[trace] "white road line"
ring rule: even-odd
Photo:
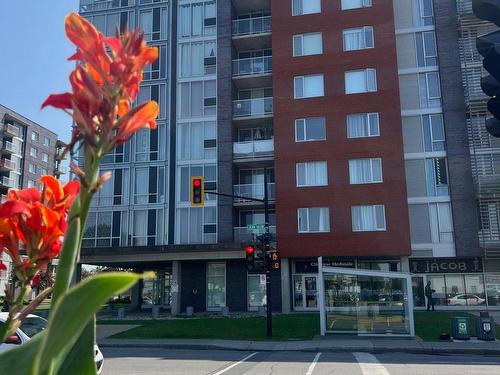
[[[214,374],[212,375],[220,375],[235,367],[240,364],[249,359],[259,353],[257,352],[255,352],[243,358],[239,361],[221,370]]]
[[[386,368],[379,362],[375,356],[369,353],[361,352],[352,353],[358,362],[363,375],[390,375]]]
[[[308,369],[308,372],[307,370],[306,375],[312,375],[312,374],[320,356],[321,356],[322,353],[320,352],[318,352],[314,358]]]

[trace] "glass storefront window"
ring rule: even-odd
[[[143,284],[142,293],[142,306],[148,306],[157,305],[170,306],[171,302],[171,270],[167,271],[160,271],[156,272],[156,278],[152,279],[144,280]]]
[[[488,301],[489,306],[500,306],[500,274],[486,274],[486,290]]]
[[[298,310],[305,309],[315,309],[318,307],[317,302],[318,295],[317,286],[317,276],[307,275],[294,275],[294,308]]]
[[[482,305],[486,304],[486,299],[483,280],[483,275],[465,275],[465,287],[467,295],[467,306],[475,306]]]
[[[226,267],[225,263],[208,263],[207,268],[207,309],[212,310],[218,310],[222,307],[226,306]]]
[[[445,275],[446,289],[446,299],[445,304],[452,306],[467,306],[467,300],[465,294],[465,284],[464,280],[463,275]]]
[[[467,274],[463,275],[459,274],[448,274],[444,275],[427,275],[427,280],[431,280],[431,286],[435,291],[433,294],[434,304],[444,306],[478,306],[486,304],[486,299],[482,274]]]
[[[427,277],[427,281],[431,281],[431,288],[435,290],[433,294],[434,304],[437,306],[442,305],[446,305],[446,290],[445,277],[442,275],[428,275]]]
[[[248,309],[251,311],[256,311],[260,307],[266,305],[266,284],[261,284],[260,279],[261,275],[257,274],[253,274],[248,276]]]
[[[303,300],[303,283],[302,276],[300,275],[295,275],[294,278],[293,288],[294,292],[294,307],[299,309],[304,307]]]
[[[425,290],[424,285],[423,277],[418,276],[414,276],[413,278],[412,276],[412,286],[414,302],[414,306],[423,307],[421,306],[426,306],[424,291]]]

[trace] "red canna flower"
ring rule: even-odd
[[[4,250],[13,261],[15,273],[19,280],[29,282],[37,273],[40,269],[44,269],[49,261],[58,255],[62,246],[61,238],[64,234],[67,227],[68,212],[71,205],[79,192],[79,182],[71,181],[63,187],[60,181],[51,176],[43,176],[39,181],[44,187],[41,192],[35,188],[31,188],[20,190],[9,190],[8,201],[0,206],[0,255]],[[26,257],[21,256],[20,245],[24,248]]]
[[[49,105],[70,112],[76,124],[69,147],[80,141],[91,148],[95,154],[103,155],[117,145],[124,142],[137,131],[143,128],[155,129],[159,106],[154,102],[149,102],[130,110],[138,92],[144,67],[158,59],[158,49],[148,47],[140,30],[128,31],[117,33],[116,37],[106,37],[95,29],[92,24],[74,12],[67,16],[65,24],[67,37],[78,49],[70,59],[80,62],[69,78],[73,92],[50,95],[42,105],[42,108]]]

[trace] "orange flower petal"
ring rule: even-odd
[[[157,103],[153,101],[150,101],[139,106],[135,108],[128,113],[123,117],[123,121],[120,126],[118,132],[118,139],[127,139],[133,134],[140,129],[145,128],[156,129],[156,118],[157,118],[159,109]]]
[[[41,107],[42,109],[47,106],[50,106],[61,109],[71,109],[72,107],[71,101],[72,95],[71,93],[64,93],[62,94],[52,94],[48,96],[46,100],[42,103]]]

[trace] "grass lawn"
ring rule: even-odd
[[[114,336],[112,338],[125,339],[131,338],[140,339],[180,338],[203,339],[266,340],[266,319],[262,317],[253,317],[249,318],[190,318],[174,320],[135,320],[99,321],[98,324],[136,324],[141,326]],[[309,313],[311,314],[301,314],[277,315],[273,316],[273,340],[308,340],[319,334],[319,314]],[[414,313],[416,334],[425,341],[439,341],[440,333],[451,333],[451,317],[456,316],[474,317],[471,313],[449,312],[434,312],[418,311]],[[470,324],[472,337],[476,335],[475,328],[475,322],[471,319]],[[500,341],[500,325],[496,326],[496,336]]]
[[[266,317],[252,317],[250,318],[214,318],[166,320],[132,321],[113,321],[114,324],[138,324],[142,326],[113,336],[113,338],[190,338],[194,339],[201,338],[207,339],[266,340]],[[288,315],[273,315],[273,340],[305,340],[312,339],[314,335],[319,334],[319,314],[292,314]],[[102,324],[108,324],[108,321],[101,321]]]

